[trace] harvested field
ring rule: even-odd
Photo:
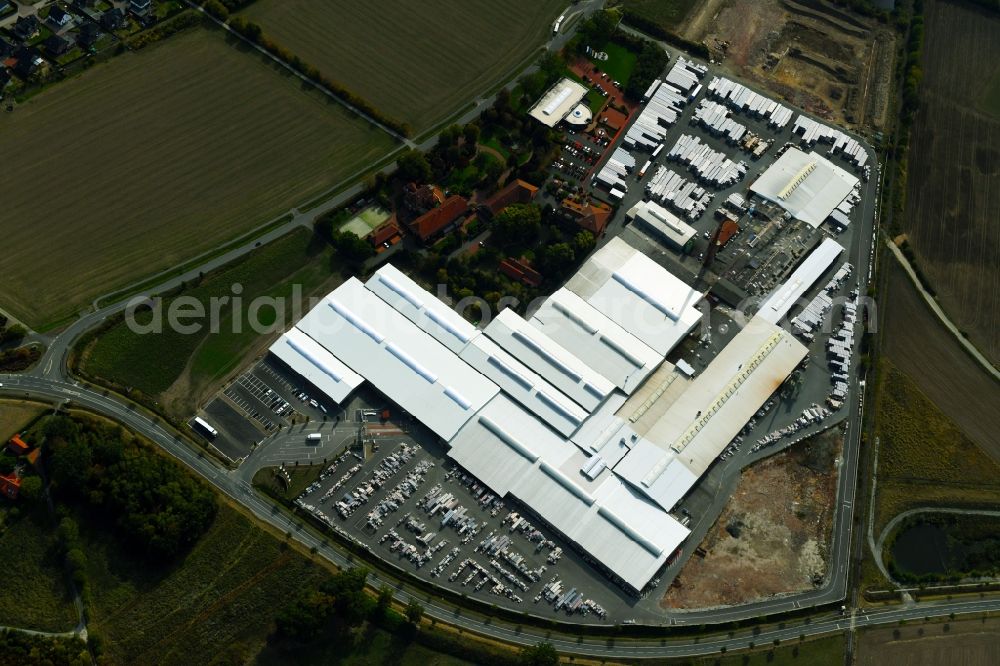
[[[19,400],[6,400],[0,400],[0,445],[6,443],[8,439],[18,432],[37,416],[50,409],[47,405]]]
[[[893,71],[894,35],[888,27],[824,0],[708,0],[691,13],[679,30],[682,36],[692,41],[705,43],[717,58],[737,75],[757,82],[793,104],[840,124],[881,129],[885,123]]]
[[[16,315],[38,329],[63,320],[91,302],[93,298],[175,265],[261,225],[290,207],[327,190],[393,147],[386,134],[347,114],[338,104],[316,93],[301,90],[300,84],[206,30],[196,29],[134,54],[123,55],[41,93],[0,120],[0,153],[4,161],[2,233],[6,260],[0,301]]]
[[[545,42],[560,11],[566,7],[566,0],[447,0],[382,0],[375,11],[373,4],[342,0],[258,0],[242,14],[260,25],[268,35],[306,61],[393,117],[408,123],[418,132],[446,119],[494,85],[514,74],[513,70]]]
[[[989,666],[1000,662],[1000,618],[977,618],[951,622],[911,623],[903,627],[871,629],[863,630],[859,636],[857,665],[862,666],[882,666],[886,664],[905,664],[909,666]]]
[[[912,133],[906,214],[903,224],[922,269],[937,293],[943,308],[987,358],[1000,365],[1000,292],[997,288],[996,270],[1000,262],[1000,129],[1000,110],[994,100],[1000,69],[1000,18],[962,5],[935,1],[926,3],[921,98]],[[971,66],[968,44],[975,44],[975,61],[984,66]]]
[[[904,272],[891,258],[887,264],[888,292],[881,309],[884,351],[895,367],[907,374],[924,394],[953,421],[960,430],[1000,463],[1000,409],[1000,384],[986,373],[960,346],[953,336],[940,322],[920,296]]]
[[[700,545],[708,554],[704,557],[692,556],[679,574],[680,587],[672,586],[660,602],[663,608],[696,608],[746,603],[779,594],[814,589],[814,581],[825,575],[837,482],[836,462],[841,453],[843,439],[839,429],[831,429],[744,470],[734,493],[717,521]]]
[[[908,509],[924,506],[995,508],[1000,504],[1000,465],[968,438],[918,387],[916,383],[886,359],[878,368],[879,375],[876,401],[877,431],[879,439],[878,478],[875,502],[875,534],[879,533],[891,518]]]

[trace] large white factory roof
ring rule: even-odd
[[[672,213],[655,202],[642,200],[626,212],[626,218],[646,227],[679,248],[684,248],[687,243],[693,239],[696,234],[695,229],[682,221]]]
[[[769,322],[776,324],[786,316],[789,311],[804,294],[834,262],[845,249],[832,238],[825,238],[821,244],[811,252],[782,285],[775,289],[759,308],[757,316]]]
[[[593,255],[567,283],[566,288],[575,293],[600,312],[639,339],[659,354],[665,356],[696,326],[702,316],[696,305],[701,299],[701,294],[619,238],[614,238]]]
[[[599,374],[584,362],[512,311],[508,309],[499,313],[484,330],[490,338],[509,353],[537,372],[549,382],[589,412],[602,403],[615,387],[609,380]]]
[[[614,470],[668,510],[708,468],[715,459],[807,354],[807,349],[787,332],[771,323],[756,317],[750,321],[672,403],[665,413],[647,427],[637,428],[638,434],[659,448],[659,455],[647,445],[636,446]]]
[[[495,383],[507,394],[565,437],[569,437],[584,421],[589,413],[536,373],[507,352],[485,335],[478,335],[460,353],[461,358]]]
[[[781,206],[794,217],[816,227],[823,223],[833,210],[844,200],[859,181],[856,177],[815,152],[807,153],[792,147],[780,156],[751,186],[751,191]]]
[[[366,287],[422,329],[454,352],[460,351],[471,339],[480,333],[477,329],[439,299],[425,290],[409,277],[390,264],[386,264],[375,273],[366,283]]]
[[[596,560],[637,589],[641,589],[662,565],[671,552],[685,539],[689,531],[670,516],[628,488],[606,468],[598,456],[590,457],[550,430],[506,396],[500,395],[494,399],[452,439],[449,455],[498,494],[515,496]]]
[[[662,360],[662,356],[594,308],[573,292],[563,288],[550,296],[533,315],[530,323],[580,358],[585,359],[591,367],[626,393],[631,393]]]
[[[442,438],[449,439],[481,407],[500,390],[496,385],[459,358],[454,353],[387,304],[355,278],[351,278],[329,295],[301,320],[297,326],[353,370],[367,379],[383,393]]]
[[[545,125],[553,127],[567,116],[587,94],[587,89],[581,84],[564,77],[547,91],[543,96],[529,111],[529,115]]]
[[[353,390],[363,383],[364,378],[353,371],[318,343],[297,328],[293,327],[270,347],[270,351],[293,370],[307,380],[337,403],[342,403]]]

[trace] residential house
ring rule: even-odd
[[[452,195],[446,199],[441,204],[413,220],[407,224],[409,230],[425,243],[429,240],[441,235],[453,227],[457,220],[468,212],[468,203],[466,199],[458,195]]]
[[[401,234],[401,230],[396,222],[394,218],[383,223],[369,234],[368,238],[372,245],[377,248],[386,244],[394,242]]]
[[[613,214],[612,208],[604,203],[595,200],[579,201],[573,198],[565,198],[561,204],[560,212],[582,228],[592,232],[597,237],[604,233],[605,229]]]
[[[17,434],[8,441],[8,449],[10,453],[16,456],[20,456],[26,454],[31,450],[31,446],[21,438],[20,434]]]
[[[17,61],[13,69],[14,74],[23,80],[27,80],[39,70],[45,62],[36,49],[29,47],[23,47],[14,54]]]
[[[143,17],[149,14],[151,9],[151,0],[130,0],[128,7],[129,12],[139,17]]]
[[[95,23],[87,21],[80,28],[77,35],[77,42],[80,47],[89,50],[96,44],[101,35],[99,27]]]
[[[73,0],[74,6],[80,9],[88,9],[94,6],[96,0]]]
[[[538,187],[517,178],[486,201],[485,206],[490,212],[494,216],[509,205],[518,203],[522,204],[529,203],[537,196],[538,191]]]
[[[0,36],[0,62],[13,55],[16,50],[15,46],[11,43]]]
[[[43,42],[46,52],[53,57],[58,57],[67,53],[70,49],[70,43],[64,38],[58,35],[53,34]]]
[[[14,25],[12,30],[15,37],[22,41],[30,40],[38,34],[40,30],[40,23],[38,19],[35,15],[30,15],[18,18]]]
[[[58,5],[57,4],[53,4],[46,19],[49,24],[58,30],[65,28],[72,23],[72,16]]]
[[[422,214],[444,202],[445,196],[443,192],[440,188],[427,184],[419,186],[412,182],[406,185],[404,193],[404,204],[406,209],[416,214]]]
[[[100,18],[101,27],[106,31],[111,31],[119,29],[124,26],[125,20],[125,16],[121,9],[117,8],[113,8],[103,13]]]
[[[0,495],[1,495],[11,500],[16,500],[18,497],[21,483],[20,478],[15,475],[5,476],[7,475],[0,475]]]

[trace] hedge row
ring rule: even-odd
[[[206,12],[217,19],[226,23],[235,32],[260,47],[304,76],[317,83],[338,98],[398,134],[407,137],[412,136],[412,127],[408,124],[385,114],[366,99],[358,95],[343,85],[327,77],[316,67],[304,61],[285,47],[277,43],[265,33],[260,25],[240,16],[231,16],[231,9],[244,6],[254,0],[205,0],[202,5]]]
[[[646,34],[659,39],[686,51],[690,54],[705,59],[709,59],[711,55],[708,47],[704,44],[685,39],[665,29],[657,23],[626,9],[623,15],[623,22],[627,25]]]
[[[133,50],[140,50],[184,30],[198,25],[202,22],[202,18],[196,11],[189,9],[181,12],[169,19],[158,23],[153,27],[134,36],[126,41],[127,47]]]

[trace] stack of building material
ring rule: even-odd
[[[618,147],[596,177],[597,182],[611,190],[617,190],[623,193],[627,191],[626,176],[634,171],[636,164],[635,158],[628,152]]]
[[[780,130],[788,123],[792,116],[792,111],[779,103],[740,84],[724,77],[714,77],[708,85],[709,94],[723,101],[732,108],[750,113],[759,118],[767,118],[769,125],[776,129]]]
[[[659,166],[656,172],[645,188],[648,195],[654,200],[661,204],[668,205],[692,220],[697,220],[710,205],[713,195],[695,182],[687,180],[675,172],[663,166]]]
[[[685,96],[672,86],[667,84],[663,84],[656,87],[643,110],[626,134],[622,144],[631,149],[639,147],[652,151],[665,137],[667,129],[676,123],[686,102]]]
[[[865,165],[868,159],[868,154],[859,142],[838,129],[831,128],[801,114],[797,118],[793,127],[793,133],[802,135],[801,142],[811,147],[817,142],[820,141],[832,144],[829,154],[838,154],[859,169]]]
[[[688,60],[679,56],[673,67],[666,77],[666,81],[685,93],[689,93],[696,86],[707,71],[707,67]]]
[[[748,168],[744,162],[733,162],[723,153],[716,151],[696,137],[684,134],[677,141],[667,154],[669,158],[688,165],[690,171],[695,174],[704,182],[720,187],[732,185],[744,177]]]
[[[737,143],[743,138],[747,131],[746,126],[730,118],[728,109],[724,105],[708,100],[703,100],[694,111],[693,121],[702,124],[712,133],[717,136],[724,136],[729,143]]]

